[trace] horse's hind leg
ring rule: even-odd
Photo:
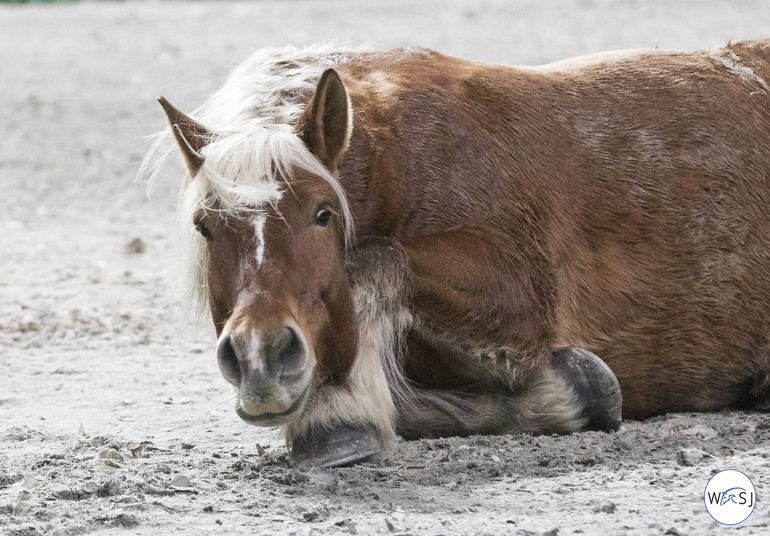
[[[598,357],[582,349],[566,348],[553,353],[551,366],[535,372],[522,387],[514,391],[501,385],[496,387],[485,384],[469,386],[459,389],[435,389],[415,388],[411,399],[398,404],[397,432],[407,439],[430,437],[463,436],[478,434],[527,433],[568,433],[583,430],[600,430],[613,431],[619,428],[621,417],[621,401],[619,385],[613,373]]]

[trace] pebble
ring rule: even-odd
[[[34,476],[27,476],[22,480],[21,487],[26,490],[35,489],[40,485],[40,479]]]
[[[173,477],[170,482],[170,487],[176,490],[181,491],[188,491],[194,489],[188,477],[178,474]]]
[[[112,448],[107,448],[99,451],[99,458],[106,460],[113,460],[121,462],[124,461],[123,456],[116,450]]]
[[[97,494],[101,497],[113,497],[122,494],[123,489],[119,481],[110,479],[103,483],[99,488]]]
[[[146,245],[142,239],[138,237],[135,237],[130,240],[127,245],[127,251],[132,254],[143,254],[146,250]]]
[[[347,528],[350,534],[358,534],[357,529],[354,523],[353,523],[349,520],[342,520],[344,521],[339,521],[335,523],[336,526],[343,527],[343,526]]]
[[[82,490],[83,492],[91,494],[95,493],[100,489],[100,485],[95,482],[91,481],[89,481],[84,484],[83,483]]]
[[[698,436],[706,440],[716,438],[718,434],[712,427],[701,425],[696,425],[684,430],[683,429],[681,433],[685,435]]]
[[[117,500],[116,502],[125,508],[130,508],[134,509],[137,508],[141,508],[144,506],[143,502],[140,498],[130,495],[126,495]]]
[[[676,457],[678,464],[684,466],[693,466],[703,461],[704,459],[713,457],[711,455],[698,449],[691,448],[689,449],[682,449],[677,452]]]
[[[604,513],[611,514],[615,513],[617,509],[617,505],[614,503],[609,503],[599,507],[597,507],[593,509],[594,513],[598,513],[602,512]]]
[[[31,506],[26,502],[20,500],[15,506],[13,510],[13,516],[17,516],[25,514],[31,510]]]

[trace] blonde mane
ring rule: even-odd
[[[259,210],[278,201],[285,190],[291,188],[292,169],[298,167],[321,177],[331,185],[338,197],[345,225],[346,244],[350,245],[354,231],[353,221],[344,190],[327,169],[312,155],[292,129],[312,94],[317,80],[325,69],[349,61],[363,53],[364,49],[350,49],[340,53],[340,46],[328,44],[302,48],[289,47],[260,49],[229,74],[220,88],[190,115],[213,133],[213,138],[201,151],[206,161],[194,179],[188,173],[181,187],[177,213],[177,219],[182,269],[177,279],[187,298],[189,310],[201,324],[209,319],[208,287],[206,274],[207,252],[204,239],[193,228],[193,215],[200,210],[212,210],[211,200],[216,199],[217,209],[232,214]],[[147,182],[149,189],[169,155],[175,148],[170,128],[158,133],[138,172],[138,180]]]

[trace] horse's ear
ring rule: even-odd
[[[210,131],[182,112],[168,102],[162,95],[158,100],[165,112],[171,125],[171,128],[177,143],[184,157],[187,168],[191,176],[195,176],[200,169],[204,162],[204,158],[199,151],[211,140],[212,136]]]
[[[317,156],[326,166],[331,168],[348,147],[352,129],[352,111],[346,89],[337,72],[333,69],[328,69],[322,74],[312,98],[300,117],[294,130],[313,154]]]

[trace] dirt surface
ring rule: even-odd
[[[94,3],[0,6],[0,455],[0,534],[376,534],[705,534],[723,531],[705,512],[702,496],[707,479],[718,469],[736,467],[754,479],[759,502],[749,521],[734,529],[742,534],[770,534],[770,416],[737,412],[671,415],[644,422],[627,422],[618,434],[585,433],[566,437],[481,437],[403,443],[381,463],[337,470],[293,470],[275,431],[248,427],[234,415],[232,394],[216,368],[212,332],[196,333],[176,311],[168,283],[174,275],[173,214],[181,165],[178,159],[164,172],[150,198],[131,182],[149,141],[140,138],[164,124],[155,96],[162,93],[183,109],[194,108],[230,68],[258,46],[337,39],[373,42],[382,47],[423,45],[456,55],[503,63],[534,64],[588,52],[627,47],[705,48],[732,39],[770,37],[770,10],[764,1],[500,1],[417,3],[408,2]]]

